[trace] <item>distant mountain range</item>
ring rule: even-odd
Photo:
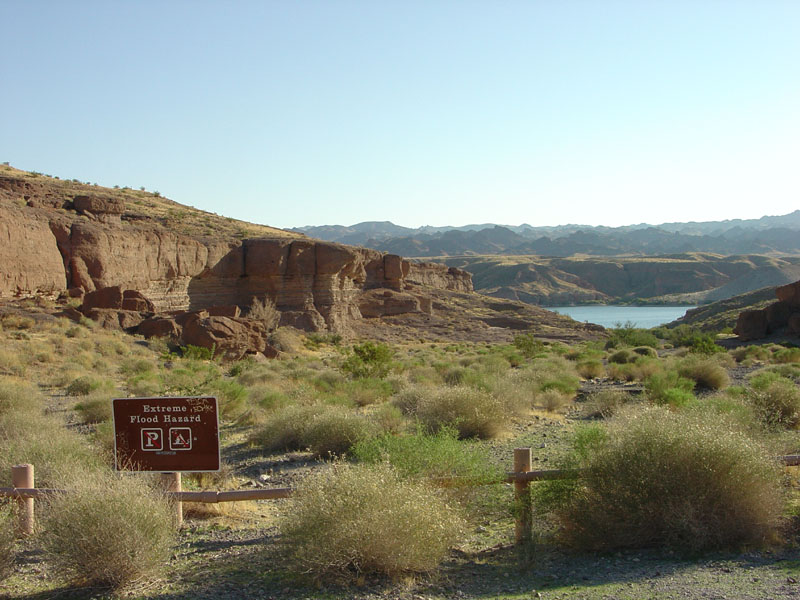
[[[515,226],[491,224],[475,224],[458,227],[433,227],[407,228],[388,222],[363,222],[348,227],[339,225],[299,227],[292,230],[318,239],[368,247],[410,257],[430,257],[496,254],[564,257],[576,255],[611,256],[628,255],[649,256],[693,252],[706,252],[720,254],[800,254],[800,209],[781,216],[766,216],[759,219],[634,225],[613,228],[609,227],[572,224],[552,227],[536,227],[526,224]]]

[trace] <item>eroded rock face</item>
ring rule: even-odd
[[[0,179],[0,296],[69,292],[77,297],[85,293],[84,306],[89,309],[158,313],[228,307],[215,315],[236,318],[238,307],[247,307],[253,299],[270,298],[282,314],[281,323],[309,330],[330,330],[345,333],[362,317],[358,300],[365,291],[381,287],[412,296],[409,306],[431,309],[425,298],[425,289],[472,291],[471,277],[467,272],[437,264],[412,263],[396,255],[385,255],[377,251],[306,239],[276,238],[237,240],[197,239],[174,233],[155,223],[120,219],[125,209],[123,201],[100,194],[64,197],[46,183],[10,178]],[[104,322],[113,323],[113,317],[103,316]],[[400,310],[401,301],[397,306],[380,310]],[[97,219],[104,215],[115,219]]]
[[[772,333],[784,330],[791,334],[797,335],[800,331],[800,281],[776,288],[776,294],[778,301],[760,310],[746,310],[739,314],[734,332],[744,341],[761,339]]]

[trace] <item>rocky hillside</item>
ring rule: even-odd
[[[754,255],[737,256],[692,253],[651,257],[587,257],[549,258],[537,256],[489,256],[440,258],[445,264],[463,269],[472,273],[475,290],[488,295],[546,306],[553,306],[596,302],[605,303],[644,301],[648,303],[695,304],[721,299],[769,286],[781,285],[800,279],[800,257],[773,257]]]
[[[413,262],[374,250],[312,240],[291,232],[235,221],[197,210],[142,191],[110,189],[24,172],[5,166],[0,171],[0,281],[0,298],[66,294],[78,298],[96,290],[116,289],[109,297],[115,302],[95,305],[90,309],[126,311],[125,302],[134,303],[137,316],[122,314],[102,317],[103,322],[135,327],[148,312],[200,311],[217,307],[246,307],[255,299],[273,301],[280,312],[280,323],[311,331],[356,332],[364,319],[417,315],[418,326],[424,327],[446,295],[473,297],[471,276],[463,270],[441,264]],[[539,311],[538,319],[554,323],[553,329],[582,329],[577,323]],[[490,308],[478,319],[486,329],[494,326]],[[234,309],[219,313],[233,315]]]

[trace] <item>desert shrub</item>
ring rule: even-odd
[[[401,478],[388,466],[338,465],[333,469],[313,475],[302,481],[278,523],[290,564],[298,571],[317,579],[334,577],[352,579],[371,574],[397,576],[407,573],[433,571],[459,537],[465,525],[457,510],[449,505],[440,494],[420,482]]]
[[[403,477],[452,478],[457,477],[476,483],[486,483],[500,481],[503,475],[502,471],[490,462],[487,448],[478,443],[459,441],[457,430],[451,427],[444,427],[437,432],[430,433],[418,428],[415,433],[403,436],[386,434],[357,443],[353,448],[353,456],[359,461],[372,464],[387,462]]]
[[[155,367],[152,361],[144,358],[130,358],[123,360],[120,366],[120,372],[124,375],[130,375],[134,376],[152,372],[154,371]]]
[[[618,364],[610,363],[607,370],[608,376],[615,381],[636,381],[636,373],[633,364]]]
[[[378,434],[378,428],[375,423],[362,415],[354,413],[346,408],[332,407],[327,407],[312,418],[305,429],[302,436],[311,450],[316,456],[326,457],[332,455],[341,455],[349,451],[354,444]]]
[[[267,331],[271,331],[275,329],[280,321],[281,313],[277,309],[274,301],[267,297],[262,298],[264,299],[253,298],[247,312],[247,317],[265,324]]]
[[[281,391],[271,386],[263,385],[247,388],[248,402],[264,410],[274,410],[285,406],[289,403],[289,399],[287,395]]]
[[[75,378],[66,388],[66,394],[72,396],[85,396],[97,391],[105,390],[112,391],[114,386],[110,380],[103,379],[88,375]]]
[[[609,418],[618,412],[621,407],[631,402],[632,398],[631,394],[622,390],[605,389],[607,390],[601,390],[590,395],[587,399],[594,412],[604,418]]]
[[[439,389],[435,393],[423,394],[418,403],[416,414],[422,423],[432,430],[437,430],[444,426],[451,426],[456,428],[463,439],[472,437],[489,438],[494,437],[503,429],[506,419],[503,403],[493,395],[464,385]]]
[[[387,400],[393,393],[392,385],[388,381],[376,378],[362,378],[356,380],[350,381],[344,384],[341,391],[348,399],[351,402],[358,406],[366,406]]]
[[[423,397],[432,393],[434,388],[431,388],[420,385],[412,385],[396,393],[391,399],[391,403],[407,415],[416,415],[419,404]]]
[[[255,430],[250,437],[250,442],[270,451],[277,450],[303,450],[307,445],[306,430],[311,419],[325,409],[320,405],[291,405],[274,412],[263,426]]]
[[[11,507],[11,504],[0,505],[0,582],[7,578],[13,571],[16,556],[15,539],[15,525],[14,512]]]
[[[756,379],[751,396],[751,401],[756,413],[763,422],[769,426],[776,427],[796,428],[800,423],[800,389],[794,382],[779,377],[771,380],[766,378]]]
[[[369,418],[377,425],[380,431],[388,433],[397,434],[404,430],[407,426],[408,422],[402,412],[399,408],[390,403],[383,403],[377,407],[369,414]]]
[[[96,476],[80,478],[71,482],[70,493],[53,496],[48,500],[43,522],[44,535],[42,541],[50,558],[62,573],[66,573],[79,583],[100,587],[118,588],[158,573],[167,564],[175,537],[172,513],[166,500],[145,485],[142,479],[110,475]]]
[[[162,391],[163,385],[161,380],[155,372],[148,372],[140,375],[133,376],[128,379],[126,385],[128,392],[132,395],[138,397],[146,397],[158,395]]]
[[[0,377],[0,415],[9,413],[38,412],[42,404],[43,399],[39,390],[33,385],[26,381],[20,379]]]
[[[558,412],[569,402],[570,397],[557,389],[548,389],[536,393],[535,396],[534,403],[539,406],[550,412]]]
[[[0,375],[24,377],[27,371],[27,366],[17,352],[5,349],[0,349]]]
[[[607,348],[616,348],[622,346],[628,346],[632,347],[641,346],[658,347],[658,338],[653,334],[645,329],[637,328],[629,321],[624,324],[619,324],[614,328],[610,330],[611,335],[606,344]]]
[[[768,453],[744,433],[732,430],[715,415],[700,412],[674,413],[661,406],[635,410],[625,410],[604,429],[594,431],[578,444],[571,465],[581,467],[577,480],[544,484],[539,502],[551,510],[559,526],[559,536],[567,545],[588,550],[607,550],[617,548],[671,547],[699,550],[763,543],[770,540],[780,522],[782,507],[779,468]]]
[[[237,374],[233,375],[240,384],[247,386],[252,386],[276,381],[279,377],[278,372],[270,365],[254,365],[242,370]]]
[[[343,338],[340,334],[330,333],[307,333],[303,342],[306,347],[312,350],[318,350],[321,346],[329,344],[335,346],[339,346],[341,343]]]
[[[208,392],[216,396],[219,402],[219,410],[220,416],[227,419],[231,419],[242,414],[246,410],[247,404],[248,392],[246,388],[237,382],[223,379],[219,379],[211,383],[208,388]]]
[[[102,465],[101,458],[92,448],[84,437],[72,430],[66,429],[59,418],[35,412],[16,412],[0,415],[0,479],[9,477],[10,469],[14,464],[29,463],[35,465],[37,487],[59,487],[69,485],[72,476],[83,471],[97,469]]]
[[[184,358],[188,360],[204,361],[213,360],[216,352],[216,347],[209,348],[188,344],[188,345],[180,347],[181,355]]]
[[[93,424],[108,421],[112,418],[112,403],[111,398],[108,394],[95,392],[87,396],[75,405],[75,409],[84,423]]]
[[[699,410],[716,415],[728,421],[731,427],[746,432],[759,433],[759,422],[752,402],[748,402],[747,391],[742,388],[728,388],[724,391],[716,393],[702,398],[698,398],[687,405],[687,409],[691,411]]]
[[[269,335],[268,340],[273,347],[284,354],[295,355],[301,352],[304,348],[302,334],[297,330],[291,327],[279,327]]]
[[[638,355],[631,350],[624,348],[612,353],[608,360],[610,363],[619,364],[625,364],[634,362]]]
[[[350,350],[346,358],[340,366],[341,370],[354,378],[384,378],[392,367],[393,350],[386,344],[367,341],[361,344],[355,344]]]
[[[725,388],[729,385],[730,380],[726,370],[712,359],[707,358],[703,359],[691,358],[687,358],[680,363],[678,367],[678,372],[680,376],[693,380],[698,388],[716,390]]]
[[[657,358],[658,354],[656,350],[652,347],[648,346],[640,346],[633,348],[633,352],[641,356],[652,358]]]
[[[539,340],[537,340],[533,334],[522,334],[514,336],[513,345],[527,358],[532,358],[539,354],[545,352],[545,346],[543,342]]]
[[[605,376],[606,372],[602,362],[597,359],[588,359],[578,362],[576,366],[578,374],[585,379],[590,379],[599,378]]]
[[[652,375],[645,380],[645,389],[649,400],[654,403],[660,405],[681,406],[691,401],[694,397],[693,390],[696,384],[693,380],[682,377],[675,371],[670,370],[661,373],[657,373]]]
[[[795,348],[783,348],[775,352],[772,358],[775,363],[800,363],[800,348],[793,347]]]

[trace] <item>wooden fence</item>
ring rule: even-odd
[[[515,496],[519,506],[515,524],[515,538],[518,543],[528,541],[531,535],[532,509],[529,499],[529,486],[531,482],[575,477],[578,472],[567,470],[531,470],[531,448],[516,448],[514,452],[513,470],[506,475],[504,482],[514,484]],[[226,491],[182,491],[181,473],[163,473],[160,478],[166,494],[174,500],[176,523],[180,526],[183,520],[182,502],[213,503],[254,500],[270,500],[288,498],[294,491],[290,488],[280,488]],[[65,490],[35,487],[34,466],[30,464],[22,464],[11,467],[12,487],[0,487],[0,497],[11,497],[17,500],[17,526],[19,535],[29,535],[33,533],[35,525],[34,501],[54,494],[69,493]],[[786,466],[800,466],[800,455],[788,455],[777,457]],[[456,480],[448,479],[446,483],[452,484]]]

